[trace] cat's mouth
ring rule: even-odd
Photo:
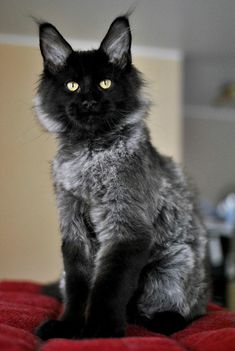
[[[109,131],[116,127],[120,120],[117,116],[119,117],[115,112],[111,105],[107,106],[101,105],[95,109],[91,110],[87,110],[79,109],[79,106],[75,105],[71,105],[66,108],[67,119],[68,118],[72,124],[76,129],[85,130],[93,130],[105,132],[105,131]]]
[[[85,111],[83,112],[84,111],[78,113],[78,117],[82,116],[90,118],[88,117],[99,116],[101,115],[100,111]]]
[[[101,111],[97,110],[79,110],[76,106],[72,105],[70,105],[66,110],[66,112],[69,118],[72,122],[88,122],[93,120],[93,119],[98,117],[101,116]]]

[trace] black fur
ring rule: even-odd
[[[197,208],[187,179],[181,169],[170,159],[159,154],[151,144],[144,119],[148,111],[148,104],[142,93],[143,84],[139,73],[133,65],[131,55],[131,34],[128,19],[120,16],[111,25],[98,50],[75,52],[53,25],[46,23],[40,25],[40,46],[44,62],[44,66],[35,106],[39,119],[45,128],[56,135],[58,142],[58,151],[52,166],[62,238],[62,249],[65,275],[62,281],[65,304],[65,311],[58,321],[48,321],[38,329],[37,334],[43,339],[58,337],[76,338],[113,337],[124,336],[127,321],[143,325],[153,330],[169,334],[184,327],[195,317],[205,313],[208,299],[208,280],[206,271],[207,249],[206,234],[197,212]],[[74,92],[68,91],[66,85],[67,81],[76,81],[80,87]],[[113,83],[106,91],[100,87],[100,82],[109,79]]]

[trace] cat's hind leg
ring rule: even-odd
[[[208,299],[206,277],[204,269],[197,260],[197,258],[189,245],[185,244],[174,244],[170,248],[162,249],[157,254],[158,258],[154,260],[147,266],[143,270],[140,278],[142,285],[138,296],[136,296],[136,310],[133,322],[144,326],[153,331],[169,335],[178,331],[186,327],[194,319],[205,314]]]
[[[159,333],[166,335],[170,335],[176,332],[185,328],[191,321],[191,320],[184,317],[179,313],[174,311],[164,311],[152,313],[152,314],[147,316],[142,314],[138,311],[138,309],[136,302],[138,301],[134,297],[128,306],[127,313],[128,317],[128,321],[130,324],[134,324],[142,326],[154,332]]]
[[[183,329],[188,325],[191,321],[182,316],[180,313],[172,311],[164,311],[162,312],[156,312],[151,318],[147,318],[141,317],[137,321],[137,323],[154,332],[159,333],[166,335],[170,335]]]

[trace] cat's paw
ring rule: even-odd
[[[94,319],[89,321],[86,325],[82,334],[82,338],[115,338],[124,337],[125,333],[125,325],[121,323],[113,323],[113,321],[109,319],[107,320],[101,319],[99,318],[94,320]]]
[[[68,322],[57,320],[48,320],[38,327],[35,334],[41,339],[43,340],[47,340],[53,338],[63,338],[70,339],[75,337],[77,333],[76,327],[77,326],[73,324]]]

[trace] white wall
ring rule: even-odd
[[[185,119],[184,128],[184,162],[186,167],[199,189],[202,198],[206,198],[213,202],[215,202],[227,192],[233,190],[235,193],[235,112],[234,115],[234,121],[228,119],[224,122],[221,115],[221,120],[209,119],[211,118],[206,119],[207,111],[203,109],[202,114],[203,118],[199,118],[199,116],[188,115]]]
[[[196,58],[186,60],[184,70],[184,134],[183,143],[184,163],[189,173],[193,178],[200,191],[202,197],[215,202],[224,194],[228,191],[235,190],[235,109],[218,107],[213,106],[213,102],[217,95],[221,85],[228,81],[235,81],[235,58],[223,58],[209,57],[205,58],[194,57]]]
[[[196,57],[194,58],[186,59],[184,65],[184,99],[186,105],[211,105],[214,101],[222,84],[231,81],[235,80],[235,57]]]

